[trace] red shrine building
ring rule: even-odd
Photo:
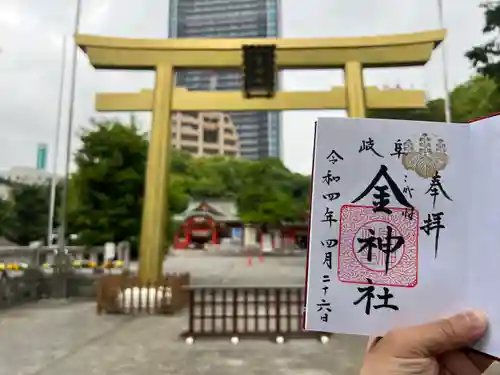
[[[174,236],[173,247],[177,249],[205,249],[209,247],[220,247],[227,244],[243,248],[259,248],[263,251],[271,251],[279,249],[306,249],[307,243],[308,222],[306,214],[303,222],[293,223],[283,223],[273,228],[258,224],[246,224],[239,218],[236,203],[230,200],[223,200],[210,199],[199,201],[192,201],[184,213],[174,216],[174,220],[179,228]]]

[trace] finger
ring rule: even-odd
[[[464,351],[466,355],[471,361],[479,370],[482,373],[487,370],[490,366],[495,360],[491,357],[482,353],[476,351],[474,350],[468,349]]]
[[[453,374],[479,375],[483,373],[470,359],[465,352],[459,351],[453,351],[440,356],[438,360],[441,366],[449,370]]]
[[[366,349],[366,353],[367,352],[371,351],[374,347],[381,339],[381,337],[369,337]]]
[[[386,337],[379,343],[380,347],[391,352],[393,356],[404,358],[430,357],[439,355],[449,351],[465,347],[478,340],[485,333],[487,326],[487,320],[484,313],[471,311],[424,325],[396,330],[388,333]]]

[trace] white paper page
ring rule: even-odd
[[[500,295],[499,291],[500,269],[500,245],[497,239],[500,232],[500,116],[496,116],[470,124],[470,147],[473,151],[470,155],[470,166],[465,172],[469,179],[469,225],[468,264],[469,276],[468,300],[471,307],[483,310],[487,313],[490,324],[489,330],[483,339],[476,345],[477,349],[500,358]]]
[[[467,164],[468,125],[462,125],[394,120],[320,118],[316,125],[309,245],[305,328],[309,330],[368,335],[380,335],[399,326],[419,324],[463,309],[466,291],[466,252],[467,228],[464,208],[469,200],[461,172]],[[374,187],[363,198],[357,199],[368,187],[378,172],[387,172],[396,186],[390,184],[385,176],[374,184],[388,194],[390,202],[384,207],[374,195],[378,192]],[[433,226],[440,217],[442,226],[437,240],[435,227],[427,235],[424,230],[429,215]],[[414,218],[407,217],[412,211],[404,206],[414,206]],[[403,156],[405,143],[412,148]],[[332,213],[336,222],[330,222],[328,213]],[[431,178],[437,170],[440,180]],[[391,208],[391,215],[383,211],[387,207]],[[397,199],[397,190],[405,197]],[[389,247],[387,238],[390,233],[392,237]],[[433,190],[438,193],[434,204]],[[373,288],[371,299],[367,288]],[[331,270],[328,265],[331,251]],[[436,256],[436,239],[439,247]],[[367,252],[371,248],[371,260]],[[388,268],[385,260],[389,257]]]

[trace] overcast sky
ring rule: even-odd
[[[35,166],[37,142],[50,143],[50,157],[54,141],[63,36],[72,34],[76,0],[0,0],[0,171],[15,166]],[[343,37],[415,32],[439,28],[436,0],[283,0],[282,29],[284,37]],[[168,34],[168,0],[84,0],[80,32],[107,36],[163,38]],[[482,10],[478,8],[480,0],[444,0],[445,26],[449,31],[446,46],[448,54],[448,70],[452,87],[468,79],[472,73],[469,62],[464,58],[464,52],[473,45],[482,42],[481,29],[483,25]],[[88,64],[85,55],[79,52],[73,145],[73,150],[78,147],[78,129],[88,124],[88,118],[97,115],[93,109],[94,95],[98,91],[128,92],[153,87],[153,73],[96,71]],[[319,116],[346,116],[342,111],[294,111],[283,115],[284,161],[289,168],[300,173],[310,173],[314,120]],[[379,86],[399,84],[403,87],[425,89],[431,98],[443,96],[441,52],[435,52],[431,61],[423,68],[368,70],[365,74],[366,83]],[[327,90],[333,85],[342,85],[342,73],[338,71],[304,71],[284,74],[284,90]],[[57,170],[63,170],[68,117],[68,95],[65,95],[62,132]],[[69,90],[69,74],[72,44],[68,40],[66,94]],[[150,114],[141,114],[139,118],[146,131],[150,125]]]

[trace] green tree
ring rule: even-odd
[[[477,76],[458,86],[452,91],[451,96],[452,118],[454,122],[463,123],[467,122],[472,119],[488,115],[500,111],[500,92],[495,81],[485,76]]]
[[[500,92],[495,81],[485,76],[475,76],[454,88],[450,95],[452,121],[458,123],[464,123],[476,118],[488,115],[500,111]],[[368,117],[376,118],[399,119],[422,121],[436,121],[445,122],[444,105],[444,99],[438,99],[428,102],[426,108],[414,110],[374,110],[368,111]]]
[[[13,207],[13,203],[12,200],[2,199],[0,199],[0,236],[4,236],[6,235],[8,222]]]
[[[148,143],[145,135],[140,133],[134,124],[127,126],[113,120],[96,121],[92,119],[92,127],[88,130],[83,131],[81,138],[82,145],[75,155],[75,162],[77,166],[77,171],[71,178],[71,200],[69,216],[72,229],[79,234],[79,240],[86,245],[101,245],[108,241],[116,242],[138,237],[139,233],[143,196],[146,158]]]
[[[246,168],[242,183],[242,188],[237,197],[237,202],[241,218],[246,222],[253,223],[274,225],[284,221],[298,221],[303,219],[303,216],[307,209],[309,186],[309,178],[298,174],[293,174],[283,165],[279,159],[268,158],[258,162],[252,162]]]
[[[465,55],[472,63],[477,72],[492,79],[497,83],[500,83],[500,62],[498,58],[500,55],[500,45],[498,42],[498,38],[500,35],[500,2],[496,1],[488,1],[481,4],[480,7],[484,9],[485,23],[482,32],[488,39],[485,43],[475,46],[468,51]]]
[[[367,110],[367,118],[393,119],[398,119],[418,121],[426,121],[445,122],[444,99],[437,99],[428,102],[425,108],[419,109],[394,109],[372,110]]]
[[[114,120],[92,121],[92,127],[84,132],[81,137],[82,146],[74,156],[78,171],[71,177],[68,206],[69,226],[71,231],[79,234],[79,242],[87,246],[100,245],[108,241],[118,242],[124,240],[130,240],[136,253],[140,232],[148,142],[144,134],[140,133],[132,117],[131,124],[127,125]],[[172,240],[174,227],[170,219],[171,214],[184,211],[190,199],[186,192],[186,184],[182,174],[190,167],[190,157],[172,152],[172,169],[170,174],[169,203],[169,209],[166,222],[167,240]]]
[[[194,199],[215,198],[235,198],[241,189],[246,166],[248,166],[250,162],[238,159],[219,156],[214,157],[198,158],[191,158],[188,165],[183,174],[185,182],[186,193]]]
[[[49,197],[50,188],[48,184],[38,185],[12,184],[11,201],[5,201],[1,203],[2,217],[2,235],[9,240],[20,245],[27,245],[33,241],[45,240],[47,233],[48,214],[50,195]]]
[[[13,205],[13,203],[11,199],[0,199],[0,236],[4,236],[6,221],[7,220]],[[11,187],[12,185],[11,181],[8,180],[3,178],[0,178],[0,184],[1,182],[4,186]]]
[[[181,174],[171,172],[169,178],[170,188],[169,186],[168,206],[168,210],[166,224],[166,241],[168,247],[172,242],[175,234],[178,229],[178,223],[176,223],[172,220],[172,216],[175,214],[184,212],[188,205],[190,198],[186,192],[185,179]],[[173,158],[177,158],[176,152],[172,152]]]
[[[292,173],[287,169],[279,159],[271,158],[255,161],[220,156],[201,158],[194,158],[181,152],[173,152],[172,159],[171,180],[172,186],[171,191],[181,195],[178,199],[184,205],[185,198],[198,199],[223,198],[236,200],[240,215],[245,222],[275,224],[284,220],[289,221],[302,220],[307,207],[309,196],[309,177]]]

